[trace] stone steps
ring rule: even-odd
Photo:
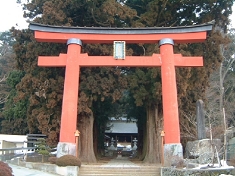
[[[160,176],[160,169],[162,169],[158,166],[118,166],[112,166],[104,167],[106,166],[88,165],[82,165],[79,170],[79,176],[95,176],[93,175],[100,176],[141,176]]]

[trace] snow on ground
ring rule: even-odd
[[[222,160],[221,161],[220,160],[221,164],[217,164],[219,163],[212,165],[207,164],[201,165],[199,165],[198,167],[192,168],[195,169],[216,169],[214,170],[221,169],[231,169],[235,168],[232,166],[228,166],[226,161]]]

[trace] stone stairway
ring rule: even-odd
[[[159,168],[152,166],[141,166],[137,168],[131,167],[133,168],[127,167],[110,167],[108,168],[100,167],[93,165],[95,166],[84,166],[80,167],[79,174],[79,176],[160,176],[160,168]]]
[[[97,165],[82,165],[79,170],[79,176],[158,176],[162,175],[160,173],[161,166],[160,164],[156,165],[152,165],[136,164],[128,160],[129,159],[124,157],[122,158],[112,159],[111,161],[105,164]]]

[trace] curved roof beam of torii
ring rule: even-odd
[[[126,43],[158,43],[160,39],[166,38],[170,38],[174,40],[174,43],[189,43],[202,42],[206,39],[207,31],[211,31],[214,23],[214,21],[199,25],[186,26],[172,27],[157,27],[135,28],[124,28],[90,27],[79,27],[57,26],[46,25],[35,23],[30,23],[29,28],[35,32],[35,37],[37,41],[41,42],[45,42],[66,43],[68,39],[72,38],[76,38],[80,39],[84,43],[113,43],[113,41],[126,41]]]

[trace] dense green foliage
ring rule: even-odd
[[[12,33],[8,31],[1,33],[0,38],[0,88],[1,86],[0,95],[0,120],[1,124],[0,127],[1,133],[12,134],[23,134],[27,132],[27,127],[26,112],[27,106],[24,100],[17,102],[14,99],[17,94],[16,85],[20,82],[22,77],[24,76],[23,72],[18,71],[14,71],[15,67],[15,56],[13,50],[13,46],[16,40],[12,37]]]
[[[215,20],[214,30],[208,33],[208,39],[206,42],[197,44],[176,44],[174,48],[174,53],[181,53],[185,56],[204,56],[204,67],[200,68],[177,68],[177,77],[178,99],[180,112],[195,112],[195,102],[200,98],[205,100],[205,90],[208,85],[208,80],[210,73],[217,68],[223,59],[219,48],[220,44],[226,44],[230,41],[219,32],[215,27],[219,26],[225,34],[229,23],[229,17],[234,0],[221,0],[217,1],[211,0],[204,1],[196,0],[193,2],[186,0],[129,0],[125,1],[105,0],[34,0],[24,5],[25,11],[24,16],[38,23],[53,25],[74,26],[139,27],[161,27],[200,24]],[[12,30],[17,43],[13,46],[16,54],[16,66],[20,73],[25,73],[21,80],[16,86],[17,90],[14,95],[14,99],[17,103],[16,109],[24,106],[23,110],[26,114],[28,129],[30,133],[36,133],[41,132],[48,135],[48,141],[51,146],[58,142],[58,136],[60,128],[60,119],[63,89],[64,75],[64,68],[42,68],[37,66],[37,55],[51,55],[55,56],[61,53],[66,53],[66,44],[56,44],[35,42],[33,32],[28,30]],[[95,120],[95,124],[97,131],[103,134],[107,120],[107,116],[114,114],[113,109],[116,109],[114,103],[120,100],[127,91],[130,100],[128,109],[139,112],[139,130],[147,130],[142,119],[146,119],[140,115],[148,115],[148,109],[157,109],[158,117],[162,119],[162,106],[161,77],[160,68],[100,68],[82,68],[80,75],[79,106],[79,112],[82,116],[93,113]],[[151,55],[160,51],[157,43],[155,44],[137,44],[127,45],[127,55]],[[90,55],[112,55],[112,46],[108,45],[91,44],[83,46],[83,52],[87,52]],[[180,115],[181,121],[182,141],[187,140],[185,133],[185,127],[192,128],[185,117]],[[7,112],[11,113],[12,107],[7,107],[5,119],[10,118]],[[17,121],[19,114],[10,116]],[[159,129],[155,129],[157,134]]]
[[[14,56],[12,47],[14,43],[13,37],[12,36],[10,32],[7,31],[5,32],[0,33],[0,84],[1,88],[0,95],[0,110],[5,102],[5,100],[10,89],[7,85],[6,83],[6,79],[11,71],[12,71],[15,65]]]
[[[46,141],[46,140],[42,138],[43,139],[38,139],[39,144],[38,142],[37,147],[37,149],[35,150],[37,150],[39,154],[48,156],[50,154],[50,150],[51,150],[49,146],[47,146]]]

